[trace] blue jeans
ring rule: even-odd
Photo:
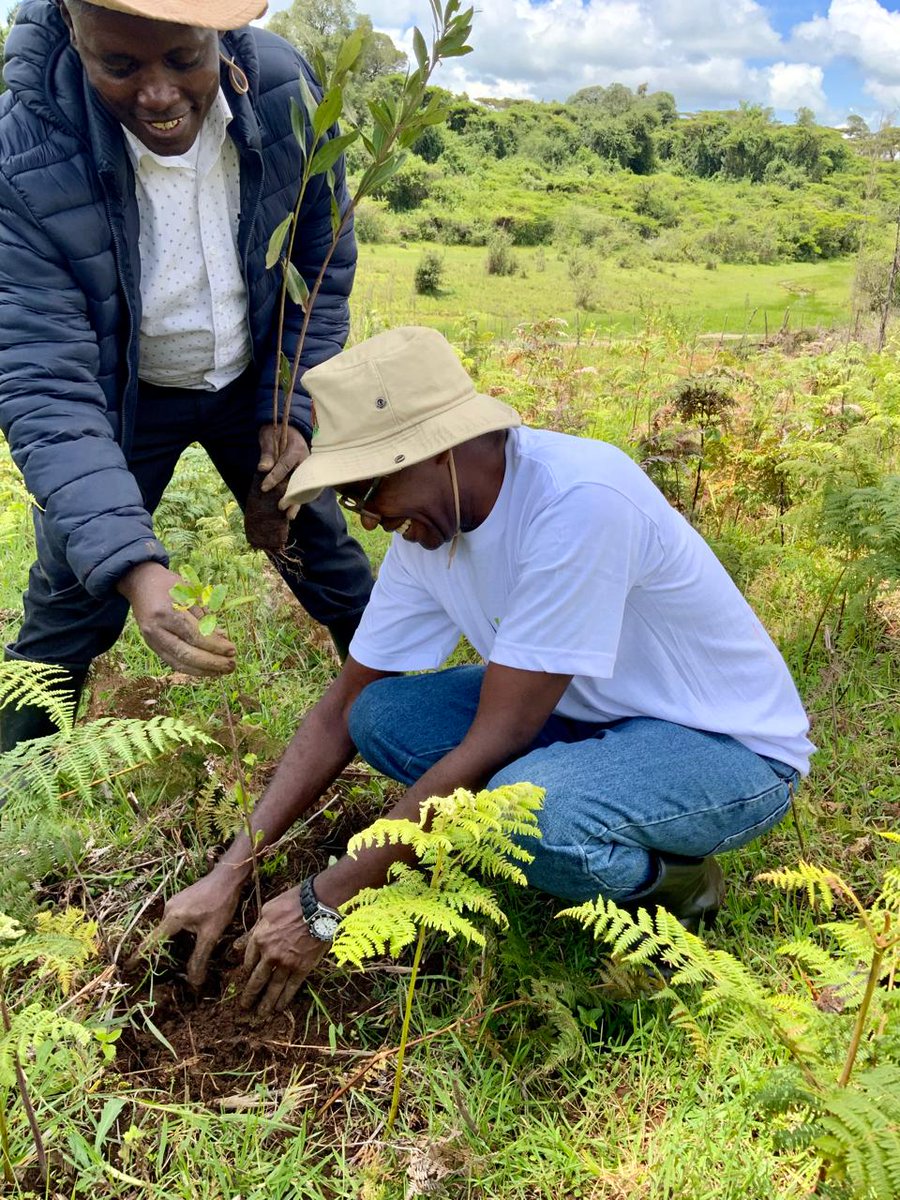
[[[650,718],[627,718],[605,724],[579,722],[553,715],[529,750],[493,775],[486,787],[526,781],[546,789],[540,818],[541,840],[527,838],[522,843],[536,857],[524,870],[531,885],[567,901],[580,902],[601,895],[619,901],[651,883],[657,876],[657,853],[700,858],[744,845],[783,819],[799,774],[785,763],[758,755],[727,735],[705,732]],[[485,668],[466,665],[430,674],[386,678],[369,685],[359,696],[350,713],[350,733],[362,757],[381,772],[409,786],[462,740],[474,719]]]

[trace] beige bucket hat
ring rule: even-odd
[[[225,31],[238,28],[263,15],[267,8],[267,0],[88,0],[92,5],[108,10],[157,21]]]
[[[522,419],[513,408],[493,397],[478,393],[450,344],[437,330],[409,325],[381,333],[305,372],[301,381],[314,401],[317,423],[310,455],[292,474],[281,507],[312,502],[323,489],[395,473],[482,434],[519,425]]]

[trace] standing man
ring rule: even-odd
[[[524,869],[531,885],[573,903],[601,895],[629,905],[664,906],[691,929],[713,918],[723,898],[723,877],[714,855],[747,843],[783,819],[797,778],[809,768],[808,722],[783,658],[708,546],[625,453],[598,441],[522,427],[513,408],[477,392],[449,344],[434,330],[405,327],[374,337],[305,375],[320,422],[310,457],[293,473],[284,502],[309,504],[325,486],[338,486],[342,502],[368,529],[380,525],[394,536],[343,671],[300,726],[251,821],[263,847],[280,837],[356,754],[409,788],[389,816],[415,820],[428,797],[522,781],[546,789],[534,861]],[[248,942],[245,1002],[267,1012],[288,1004],[333,937],[342,904],[364,887],[380,886],[404,848],[387,846],[346,857],[266,904]],[[198,935],[187,978],[200,982],[213,946],[232,918],[251,868],[249,841],[241,834],[210,874],[169,901],[159,933],[164,937],[184,928]],[[486,665],[440,669],[463,633]]]
[[[281,275],[264,267],[269,235],[295,202],[303,162],[290,122],[302,72],[315,95],[321,94],[305,60],[281,38],[245,25],[266,9],[262,0],[24,0],[6,43],[7,91],[0,99],[0,425],[33,498],[37,559],[29,575],[23,624],[7,656],[66,667],[69,691],[77,699],[92,659],[115,644],[131,607],[145,641],[171,666],[197,675],[232,671],[236,648],[219,634],[203,637],[193,614],[174,611],[169,592],[178,579],[153,531],[152,516],[184,448],[199,441],[242,507],[259,472],[264,492],[274,490],[307,455],[312,431],[308,396],[295,394],[286,448],[279,454],[272,431],[272,395],[278,368],[278,295]],[[373,583],[365,554],[349,535],[331,491],[313,505],[293,510],[286,554],[272,560],[303,606],[328,629],[343,656]],[[349,331],[348,302],[357,257],[349,223],[331,259],[311,318],[301,361],[308,368],[339,352]],[[324,176],[311,180],[300,215],[293,261],[311,286],[332,242],[330,194]],[[45,712],[28,707],[0,712],[0,750],[53,731]],[[303,313],[290,305],[283,349],[292,357]],[[342,160],[335,166],[335,196],[342,209],[348,202]]]

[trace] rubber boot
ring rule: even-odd
[[[327,627],[336,651],[342,664],[346,661],[349,653],[349,645],[363,615],[359,613],[352,616],[342,617],[330,623]]]
[[[658,907],[664,908],[678,919],[679,923],[690,932],[696,934],[702,925],[709,927],[714,923],[724,897],[724,876],[715,858],[687,858],[673,855],[657,854],[658,874],[653,884],[630,896],[620,906],[629,911],[643,908],[653,911]]]
[[[32,705],[24,705],[18,708],[11,704],[0,707],[0,753],[6,753],[22,742],[56,733],[59,729],[45,709]],[[88,668],[76,669],[66,668],[66,676],[54,685],[56,689],[71,696],[73,704],[77,707],[87,676]],[[6,661],[27,661],[7,647],[3,656]]]

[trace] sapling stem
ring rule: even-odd
[[[229,732],[233,765],[237,774],[238,799],[244,822],[245,831],[248,837],[257,919],[261,913],[262,901],[256,839],[252,825],[252,809],[249,803],[250,791],[239,752],[236,731],[225,682],[220,680],[220,684]],[[231,634],[226,615],[223,612],[222,617],[227,638],[231,641]]]
[[[29,1123],[41,1178],[46,1187],[48,1180],[48,1172],[47,1159],[41,1132],[31,1100],[26,1078],[17,1052],[13,1050],[12,1057],[19,1093]],[[5,1033],[9,1033],[11,1029],[11,1021],[5,996],[0,990],[0,1012]],[[0,989],[2,989],[4,982],[4,974],[0,971]],[[8,1150],[8,1142],[4,1149],[5,1158]]]

